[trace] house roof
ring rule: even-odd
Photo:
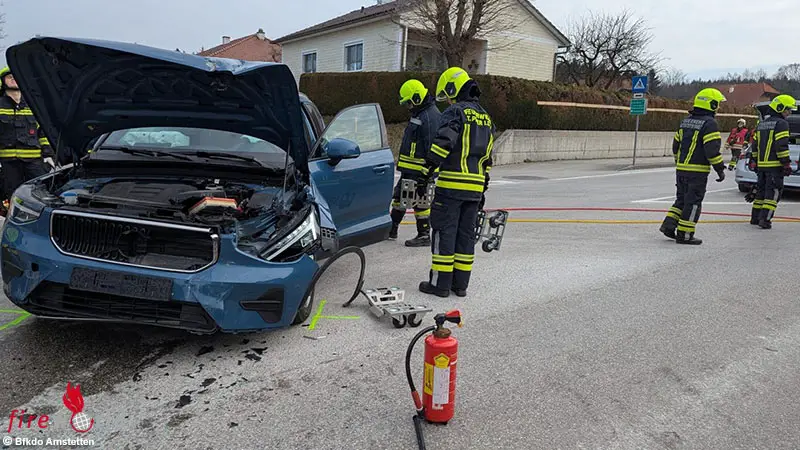
[[[254,61],[277,62],[281,62],[281,47],[273,41],[264,37],[263,39],[258,37],[259,33],[263,33],[263,29],[253,34],[232,40],[227,43],[221,44],[198,53],[199,56],[218,57]]]
[[[395,13],[399,9],[399,4],[397,0],[362,8],[298,31],[282,37],[274,41],[282,44],[292,41],[341,27],[380,18],[388,17]],[[516,0],[549,30],[559,42],[560,46],[569,46],[570,42],[566,36],[536,8],[531,4],[529,0]]]
[[[757,103],[764,96],[775,96],[781,93],[767,83],[739,83],[721,84],[714,87],[720,90],[730,104],[735,105],[751,105]]]

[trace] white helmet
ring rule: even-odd
[[[746,124],[746,122],[744,118],[740,118],[739,120],[738,118],[737,124],[742,127],[744,127]]]

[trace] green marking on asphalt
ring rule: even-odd
[[[314,330],[317,324],[320,319],[347,320],[356,320],[360,319],[360,316],[334,316],[322,315],[324,307],[327,301],[322,299],[315,315],[313,316],[308,328],[310,330]]]
[[[323,309],[325,304],[326,304],[326,300],[321,300],[320,304],[315,315],[312,318],[311,322],[309,326],[309,330],[314,330],[319,319],[321,318]]]
[[[30,316],[31,314],[26,311],[22,310],[10,310],[0,309],[0,313],[9,314],[15,314],[19,316],[10,322],[2,325],[0,325],[0,331],[1,331],[17,326]]]

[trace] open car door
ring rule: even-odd
[[[394,181],[394,158],[388,143],[386,128],[380,105],[376,104],[362,104],[341,110],[325,129],[313,148],[309,164],[310,176],[315,188],[326,200],[337,231],[339,248],[353,245],[361,247],[387,239],[391,226],[389,213]]]

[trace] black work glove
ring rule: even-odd
[[[784,176],[789,176],[791,175],[793,171],[791,167],[791,163],[788,163],[783,166],[783,172]]]
[[[427,191],[427,187],[430,181],[430,176],[428,175],[421,174],[415,178],[416,183],[416,193],[419,198],[423,197]]]
[[[715,168],[716,171],[718,175],[718,179],[715,181],[720,182],[724,181],[725,177],[724,167],[722,168]]]
[[[752,191],[747,194],[746,194],[744,198],[747,203],[751,203],[755,200],[756,194],[754,191]]]
[[[484,208],[486,199],[485,194],[482,196],[478,206],[478,211],[482,211]]]

